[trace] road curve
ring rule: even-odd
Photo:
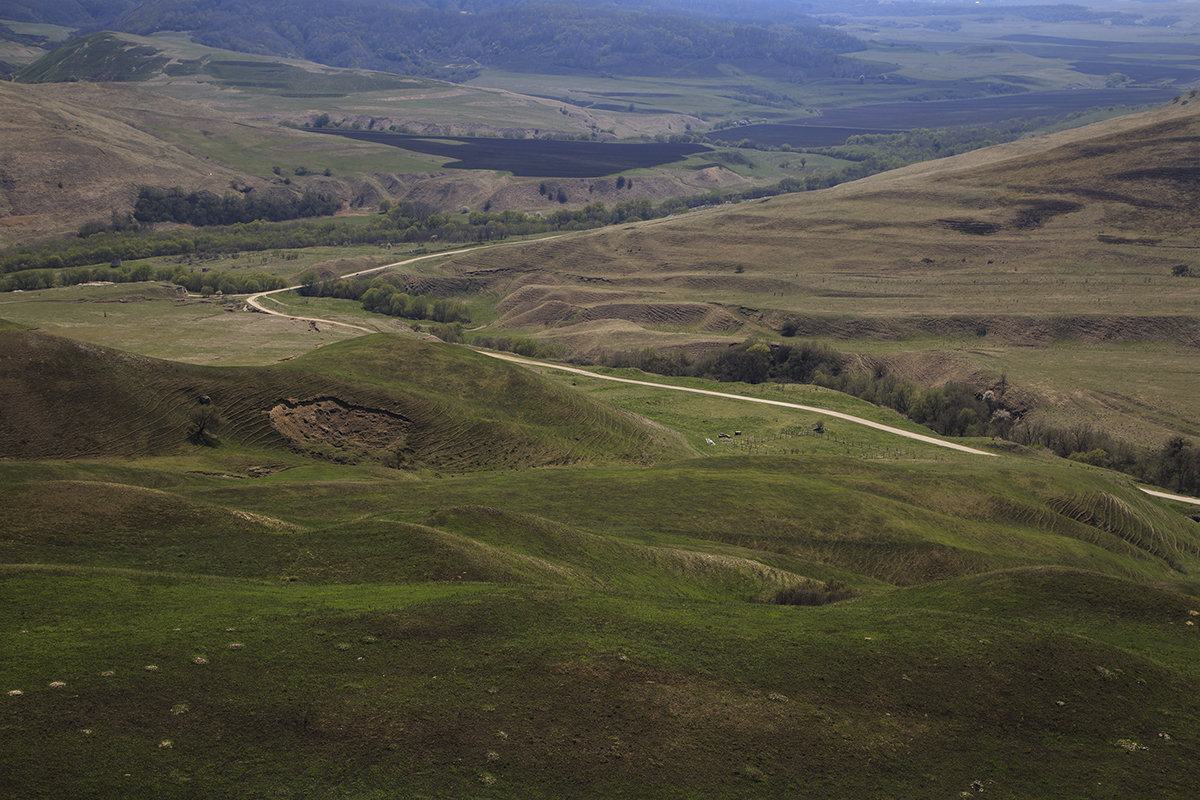
[[[506,353],[478,350],[481,354],[514,363],[558,370],[603,380],[704,395],[745,402],[751,402],[805,411],[840,419],[906,438],[968,454],[993,457],[997,454],[894,427],[840,412],[799,404],[694,388],[610,376],[563,365],[523,358]],[[342,326],[370,334],[377,331],[349,323],[322,318],[301,317],[264,307],[260,300],[267,296],[301,288],[297,285],[280,289],[257,293],[246,297],[247,304],[259,311],[269,315]],[[462,248],[454,250],[427,254],[376,267],[361,270],[341,277],[353,277],[407,265],[418,261],[469,252],[480,248]],[[1137,489],[1150,496],[1200,506],[1200,498],[1173,494],[1138,486]],[[497,244],[490,247],[514,246],[545,241],[569,234],[560,234],[554,237]]]
[[[261,301],[263,297],[299,289],[301,284],[278,289],[255,293],[246,297],[246,303],[256,310],[270,315],[310,322],[341,326],[371,334],[379,331],[350,323],[327,319],[300,316],[266,308]],[[465,253],[480,249],[479,247],[467,247],[422,255],[380,266],[366,269],[340,276],[339,279],[357,277],[371,273],[404,266],[420,261]],[[570,234],[559,234],[543,238],[499,243],[488,246],[487,250],[496,247],[512,247],[549,241]]]
[[[876,429],[895,435],[965,453],[997,458],[997,454],[894,427],[841,412],[800,404],[681,386],[672,385],[605,375],[585,370],[552,363],[532,360],[508,354],[480,350],[485,355],[522,365],[543,367],[610,381],[644,386],[788,408],[825,415]]]

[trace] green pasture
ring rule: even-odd
[[[178,393],[210,392],[231,420],[212,447],[178,441],[157,455],[0,461],[0,594],[9,622],[1,631],[0,742],[7,757],[6,786],[18,794],[154,797],[278,795],[456,797],[608,797],[635,789],[657,797],[865,796],[985,790],[1000,797],[1056,797],[1069,790],[1100,796],[1178,797],[1200,752],[1197,598],[1200,542],[1195,523],[1114,473],[1030,454],[971,456],[888,442],[880,433],[831,419],[824,436],[786,434],[815,420],[813,414],[607,382],[548,369],[545,377],[456,348],[377,337],[330,345],[267,370],[206,369],[117,360],[78,402],[114,404],[120,392],[156,392],[146,407],[165,408]],[[443,467],[403,470],[331,456],[254,435],[253,396],[335,391],[352,403],[399,392],[441,409]],[[682,383],[836,408],[911,428],[889,412],[816,388]],[[504,426],[529,430],[531,453],[566,442],[581,459],[536,469],[488,468],[512,444]],[[780,587],[845,583],[856,597],[819,608],[770,604]],[[60,349],[37,386],[57,386],[64,359],[87,371],[108,355]],[[79,408],[67,436],[88,435],[89,420],[119,420],[127,408]],[[702,438],[729,428],[762,449],[705,446]],[[139,426],[177,424],[139,411]],[[434,422],[412,405],[406,413],[424,428]],[[130,287],[73,287],[75,296]]]
[[[391,147],[281,128],[267,128],[243,125],[213,125],[199,129],[183,120],[171,120],[164,124],[152,126],[155,133],[167,140],[253,175],[280,181],[286,178],[299,187],[319,183],[326,168],[337,177],[356,176],[362,173],[395,173],[428,172],[439,168],[440,162],[435,158]],[[274,177],[273,169],[280,166],[281,177]],[[302,177],[296,174],[299,167],[308,174]]]
[[[1045,496],[1114,492],[1166,530],[1179,523],[1100,472],[1026,460],[915,466],[826,457],[700,459],[642,468],[592,467],[419,479],[384,469],[299,464],[293,456],[218,450],[130,462],[65,462],[2,466],[6,534],[0,588],[11,623],[0,634],[0,646],[21,658],[0,661],[0,731],[17,791],[49,779],[46,763],[57,762],[53,785],[99,796],[184,796],[197,787],[240,796],[265,791],[382,793],[399,789],[412,796],[551,796],[566,791],[596,798],[633,785],[662,797],[871,795],[876,789],[968,791],[975,780],[1000,796],[1045,797],[1100,781],[1117,793],[1177,797],[1198,751],[1195,597],[1148,585],[1167,577],[1161,562],[1110,543],[1054,533],[1032,513]],[[866,596],[820,609],[754,603],[789,576],[850,580]],[[284,468],[263,478],[245,475],[250,462]],[[917,577],[937,566],[942,580]]]
[[[1050,797],[1068,788],[1168,798],[1186,790],[1197,708],[1179,692],[1196,686],[1188,667],[1164,664],[1120,636],[1117,645],[1084,634],[1035,632],[1002,617],[908,608],[903,593],[883,601],[810,610],[610,596],[584,590],[516,590],[478,585],[300,587],[93,571],[9,569],[1,589],[21,628],[4,632],[5,649],[19,648],[23,662],[2,679],[24,694],[6,698],[0,721],[14,789],[50,784],[103,797],[184,797],[198,789],[232,795],[302,791],[312,797],[381,796],[398,790],[415,797],[608,796],[634,786],[661,797],[870,796],[876,792],[970,791],[974,781],[998,796]],[[1085,597],[1089,581],[1065,574],[1056,585],[1065,605]],[[1165,604],[1150,595],[1132,612],[1150,617]],[[1176,619],[1186,616],[1186,604],[1166,601]],[[1018,677],[1033,669],[1034,685]],[[976,594],[982,602],[1005,594]]]
[[[233,298],[183,298],[175,291],[175,287],[156,284],[118,284],[100,287],[72,287],[0,296],[0,315],[13,322],[87,342],[123,349],[143,355],[189,363],[237,365],[272,363],[341,339],[354,332],[329,326],[315,332],[304,322],[249,313]]]

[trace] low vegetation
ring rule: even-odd
[[[1,596],[14,621],[0,636],[7,658],[0,666],[0,740],[8,757],[7,784],[20,793],[124,793],[131,778],[160,796],[183,796],[196,786],[228,795],[287,790],[331,797],[344,792],[604,797],[631,785],[664,797],[873,795],[882,786],[895,793],[987,791],[1043,798],[1104,783],[1141,796],[1175,796],[1191,780],[1200,726],[1196,586],[1200,539],[1195,523],[1104,472],[1029,457],[874,460],[824,455],[700,457],[665,428],[585,397],[572,387],[465,351],[381,335],[325,348],[270,369],[186,368],[10,328],[1,334],[5,415],[0,431]],[[391,433],[410,443],[412,462],[378,461],[364,438]],[[210,767],[242,763],[251,746],[254,769]]]
[[[1014,406],[1006,395],[1007,382],[1003,375],[983,386],[952,381],[926,388],[901,379],[881,367],[873,372],[846,367],[854,358],[820,343],[770,345],[760,342],[749,342],[718,350],[694,362],[682,349],[665,354],[649,348],[629,353],[608,354],[601,363],[614,367],[631,367],[663,375],[701,377],[724,382],[763,383],[809,383],[829,388],[896,411],[946,437],[1000,437],[1025,445],[1045,447],[1058,456],[1091,465],[1120,470],[1152,484],[1200,496],[1200,448],[1184,437],[1174,437],[1158,448],[1140,448],[1084,423],[1062,428],[1039,420],[1023,420],[1025,408]]]

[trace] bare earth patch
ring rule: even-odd
[[[371,450],[389,449],[404,443],[411,422],[403,416],[384,410],[351,405],[336,398],[325,397],[301,401],[290,399],[282,401],[273,407],[269,413],[272,426],[281,433],[297,442],[310,443],[348,444]]]

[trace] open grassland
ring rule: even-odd
[[[1001,797],[1058,797],[1065,791],[1104,796],[1181,797],[1199,752],[1200,527],[1174,504],[1149,497],[1113,473],[1017,450],[988,458],[887,441],[882,433],[833,420],[816,435],[812,415],[518,367],[458,348],[381,335],[337,343],[269,368],[187,366],[85,345],[8,325],[1,331],[0,598],[8,612],[1,633],[0,744],[8,758],[3,785],[13,795],[130,797],[239,796],[303,792],[309,796],[604,797],[633,792],[662,797],[859,797],[986,790]],[[890,413],[816,387],[742,386],[735,391],[838,409],[905,426]],[[787,588],[850,599],[818,607],[773,604]],[[217,409],[220,421],[196,435],[196,410]]]
[[[410,796],[604,797],[633,788],[663,797],[874,796],[878,792],[968,791],[976,780],[1001,797],[1051,797],[1101,784],[1114,796],[1180,797],[1198,751],[1196,598],[1172,590],[1197,564],[1195,526],[1097,472],[1016,459],[1001,468],[892,466],[828,457],[702,459],[644,468],[561,469],[436,479],[377,469],[299,464],[294,455],[225,450],[137,462],[29,462],[2,468],[6,514],[1,590],[10,619],[0,639],[13,658],[0,663],[0,718],[12,791],[52,786],[51,795],[184,797],[197,789],[240,797],[280,789],[324,796],[402,791]],[[805,578],[849,581],[867,596],[821,609],[753,603]],[[1123,525],[1114,535],[1074,520],[1071,498]]]
[[[332,326],[314,328],[307,322],[252,315],[238,299],[182,297],[176,287],[153,284],[118,284],[99,287],[83,286],[41,291],[35,299],[22,294],[0,296],[0,315],[16,323],[68,336],[75,340],[110,347],[120,347],[139,354],[188,363],[238,365],[273,363],[358,333]]]

